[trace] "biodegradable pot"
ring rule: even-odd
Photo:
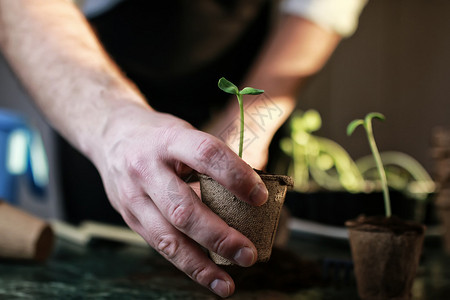
[[[443,231],[442,234],[442,240],[444,249],[446,253],[450,254],[450,188],[446,188],[439,191],[436,198],[435,205],[437,209],[438,216],[440,220]]]
[[[258,252],[258,262],[267,262],[270,257],[282,208],[286,194],[287,188],[293,186],[293,182],[292,178],[288,176],[265,174],[260,175],[269,192],[267,203],[257,207],[240,200],[216,181],[208,176],[200,174],[199,177],[201,190],[202,200],[209,208],[226,222],[230,226],[234,228],[243,234],[253,242]],[[210,252],[210,256],[216,264],[225,265],[230,265],[233,263],[228,260],[215,253]]]
[[[383,217],[369,217],[361,216],[356,219],[347,221],[346,225],[349,231],[349,237],[358,291],[360,299],[412,299],[411,290],[418,266],[423,244],[425,230],[425,226],[419,223],[406,221],[394,216],[389,218]]]
[[[0,200],[0,259],[6,259],[40,261],[45,261],[50,255],[53,249],[54,239],[54,234],[49,224],[43,220],[25,212]]]

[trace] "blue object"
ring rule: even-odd
[[[47,159],[41,138],[37,131],[32,129],[21,115],[13,111],[0,109],[0,198],[13,204],[17,204],[18,178],[23,175],[28,178],[29,186],[34,193],[40,195],[44,195],[48,182],[48,166]]]

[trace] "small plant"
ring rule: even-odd
[[[386,217],[391,217],[391,209],[390,200],[385,170],[374,138],[371,120],[375,118],[385,121],[385,117],[380,113],[373,112],[366,115],[365,119],[358,119],[351,121],[347,127],[347,135],[350,136],[359,125],[363,126],[366,132],[370,147],[375,161],[380,178],[383,194],[385,206],[385,211]]]
[[[246,87],[241,90],[238,89],[237,86],[232,83],[223,77],[218,80],[218,87],[225,92],[231,94],[236,95],[239,103],[240,113],[240,129],[239,152],[239,157],[243,158],[242,157],[243,148],[244,134],[244,116],[243,99],[243,95],[258,95],[264,93],[264,90],[257,89],[250,87]]]
[[[280,145],[283,152],[291,157],[291,162],[286,172],[295,178],[294,190],[301,192],[307,192],[314,191],[316,184],[321,188],[332,191],[339,191],[343,189],[350,192],[354,193],[366,190],[366,184],[355,163],[347,152],[342,147],[332,140],[322,137],[314,135],[314,132],[319,130],[322,124],[322,120],[318,111],[311,109],[304,112],[300,111],[295,112],[291,118],[290,123],[290,136],[282,139]]]
[[[208,175],[203,174],[199,174],[201,197],[202,202],[213,212],[217,215],[231,227],[236,229],[249,239],[255,246],[258,254],[257,259],[258,262],[266,262],[269,260],[275,240],[276,233],[287,189],[293,186],[293,180],[289,176],[270,174],[263,172],[257,172],[267,190],[267,200],[263,205],[255,206],[240,200],[231,192],[222,185]],[[239,101],[240,113],[240,136],[239,155],[242,159],[243,146],[244,124],[244,116],[243,95],[259,95],[265,91],[248,87],[240,90],[232,83],[222,77],[218,82],[218,87],[227,93],[235,95]],[[209,251],[210,257],[216,264],[223,265],[235,264],[237,261],[231,261],[212,251]]]

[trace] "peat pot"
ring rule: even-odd
[[[260,174],[260,175],[268,190],[268,199],[266,203],[257,207],[240,200],[216,181],[208,176],[200,174],[199,177],[201,190],[202,200],[209,208],[226,222],[230,226],[234,228],[243,234],[253,242],[258,252],[258,262],[265,262],[269,260],[271,253],[283,204],[286,194],[287,188],[293,186],[293,181],[291,177],[282,175]],[[230,261],[213,252],[209,252],[212,259],[216,264],[225,265],[233,264]]]
[[[394,216],[388,218],[379,216],[375,217],[361,216],[355,219],[347,221],[345,225],[349,231],[349,238],[353,261],[358,293],[361,299],[412,299],[411,290],[418,266],[423,244],[425,229],[424,225],[414,222],[406,221]]]

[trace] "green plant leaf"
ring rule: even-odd
[[[258,95],[264,93],[264,90],[252,88],[250,87],[246,87],[239,92],[242,95]]]
[[[322,122],[320,115],[317,110],[311,109],[306,111],[303,115],[302,120],[303,118],[305,130],[309,132],[313,132],[318,130],[321,128]]]
[[[359,125],[363,125],[364,127],[364,121],[361,119],[355,119],[357,120],[353,120],[347,127],[347,134],[348,136],[352,135],[352,134]]]
[[[218,87],[225,92],[230,94],[237,95],[239,94],[239,91],[237,87],[232,83],[223,77],[219,79],[218,83]]]
[[[375,118],[378,119],[379,119],[383,121],[385,120],[385,116],[383,114],[376,112],[372,112],[368,114],[367,114],[365,118],[365,123],[370,122],[370,120]]]
[[[388,218],[392,215],[390,199],[388,187],[387,183],[386,172],[377,146],[375,140],[373,133],[371,120],[374,118],[385,120],[384,116],[380,113],[372,112],[365,116],[364,120],[360,119],[355,120],[350,123],[347,128],[347,134],[351,135],[358,125],[363,125],[366,132],[369,144],[379,175],[382,188],[384,201],[385,205],[385,214]]]

